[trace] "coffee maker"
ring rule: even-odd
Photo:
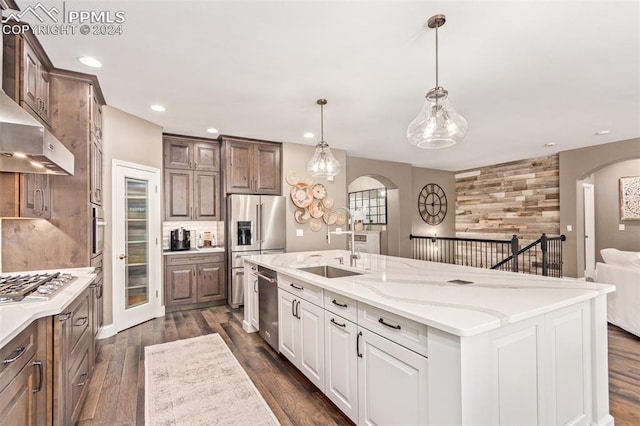
[[[190,250],[191,245],[190,236],[190,231],[182,228],[170,230],[170,251],[179,251]]]

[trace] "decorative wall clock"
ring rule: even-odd
[[[430,183],[423,187],[418,196],[418,210],[421,217],[428,225],[437,225],[441,223],[445,217],[447,212],[447,199],[444,191],[438,184]]]

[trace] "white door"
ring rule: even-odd
[[[583,183],[584,213],[584,239],[585,261],[585,277],[593,278],[595,270],[595,225],[594,202],[594,185],[592,184]]]
[[[427,358],[422,356],[391,341],[367,330],[359,327],[359,342],[358,351],[362,356],[359,360],[358,368],[359,394],[359,425],[426,425],[428,421],[427,403],[428,399]]]
[[[307,376],[311,382],[324,392],[324,309],[301,299],[298,310],[298,321],[300,324],[299,368],[301,372]]]
[[[159,193],[160,171],[154,168],[113,160],[113,197],[112,201],[113,215],[112,237],[114,325],[120,331],[162,315],[161,282],[160,217],[160,198]]]
[[[358,358],[356,352],[357,335],[358,331],[357,326],[352,322],[326,311],[325,318],[325,393],[331,401],[351,419],[354,423],[358,424],[358,377],[357,372]]]

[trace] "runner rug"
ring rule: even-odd
[[[219,334],[210,334],[203,336],[145,347],[145,424],[152,425],[279,425],[277,419]]]

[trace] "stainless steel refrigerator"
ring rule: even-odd
[[[225,236],[228,256],[228,304],[234,308],[244,304],[244,292],[243,288],[244,276],[242,257],[250,255],[278,253],[284,253],[286,249],[286,197],[282,196],[248,195],[232,194],[227,197],[227,232]]]

